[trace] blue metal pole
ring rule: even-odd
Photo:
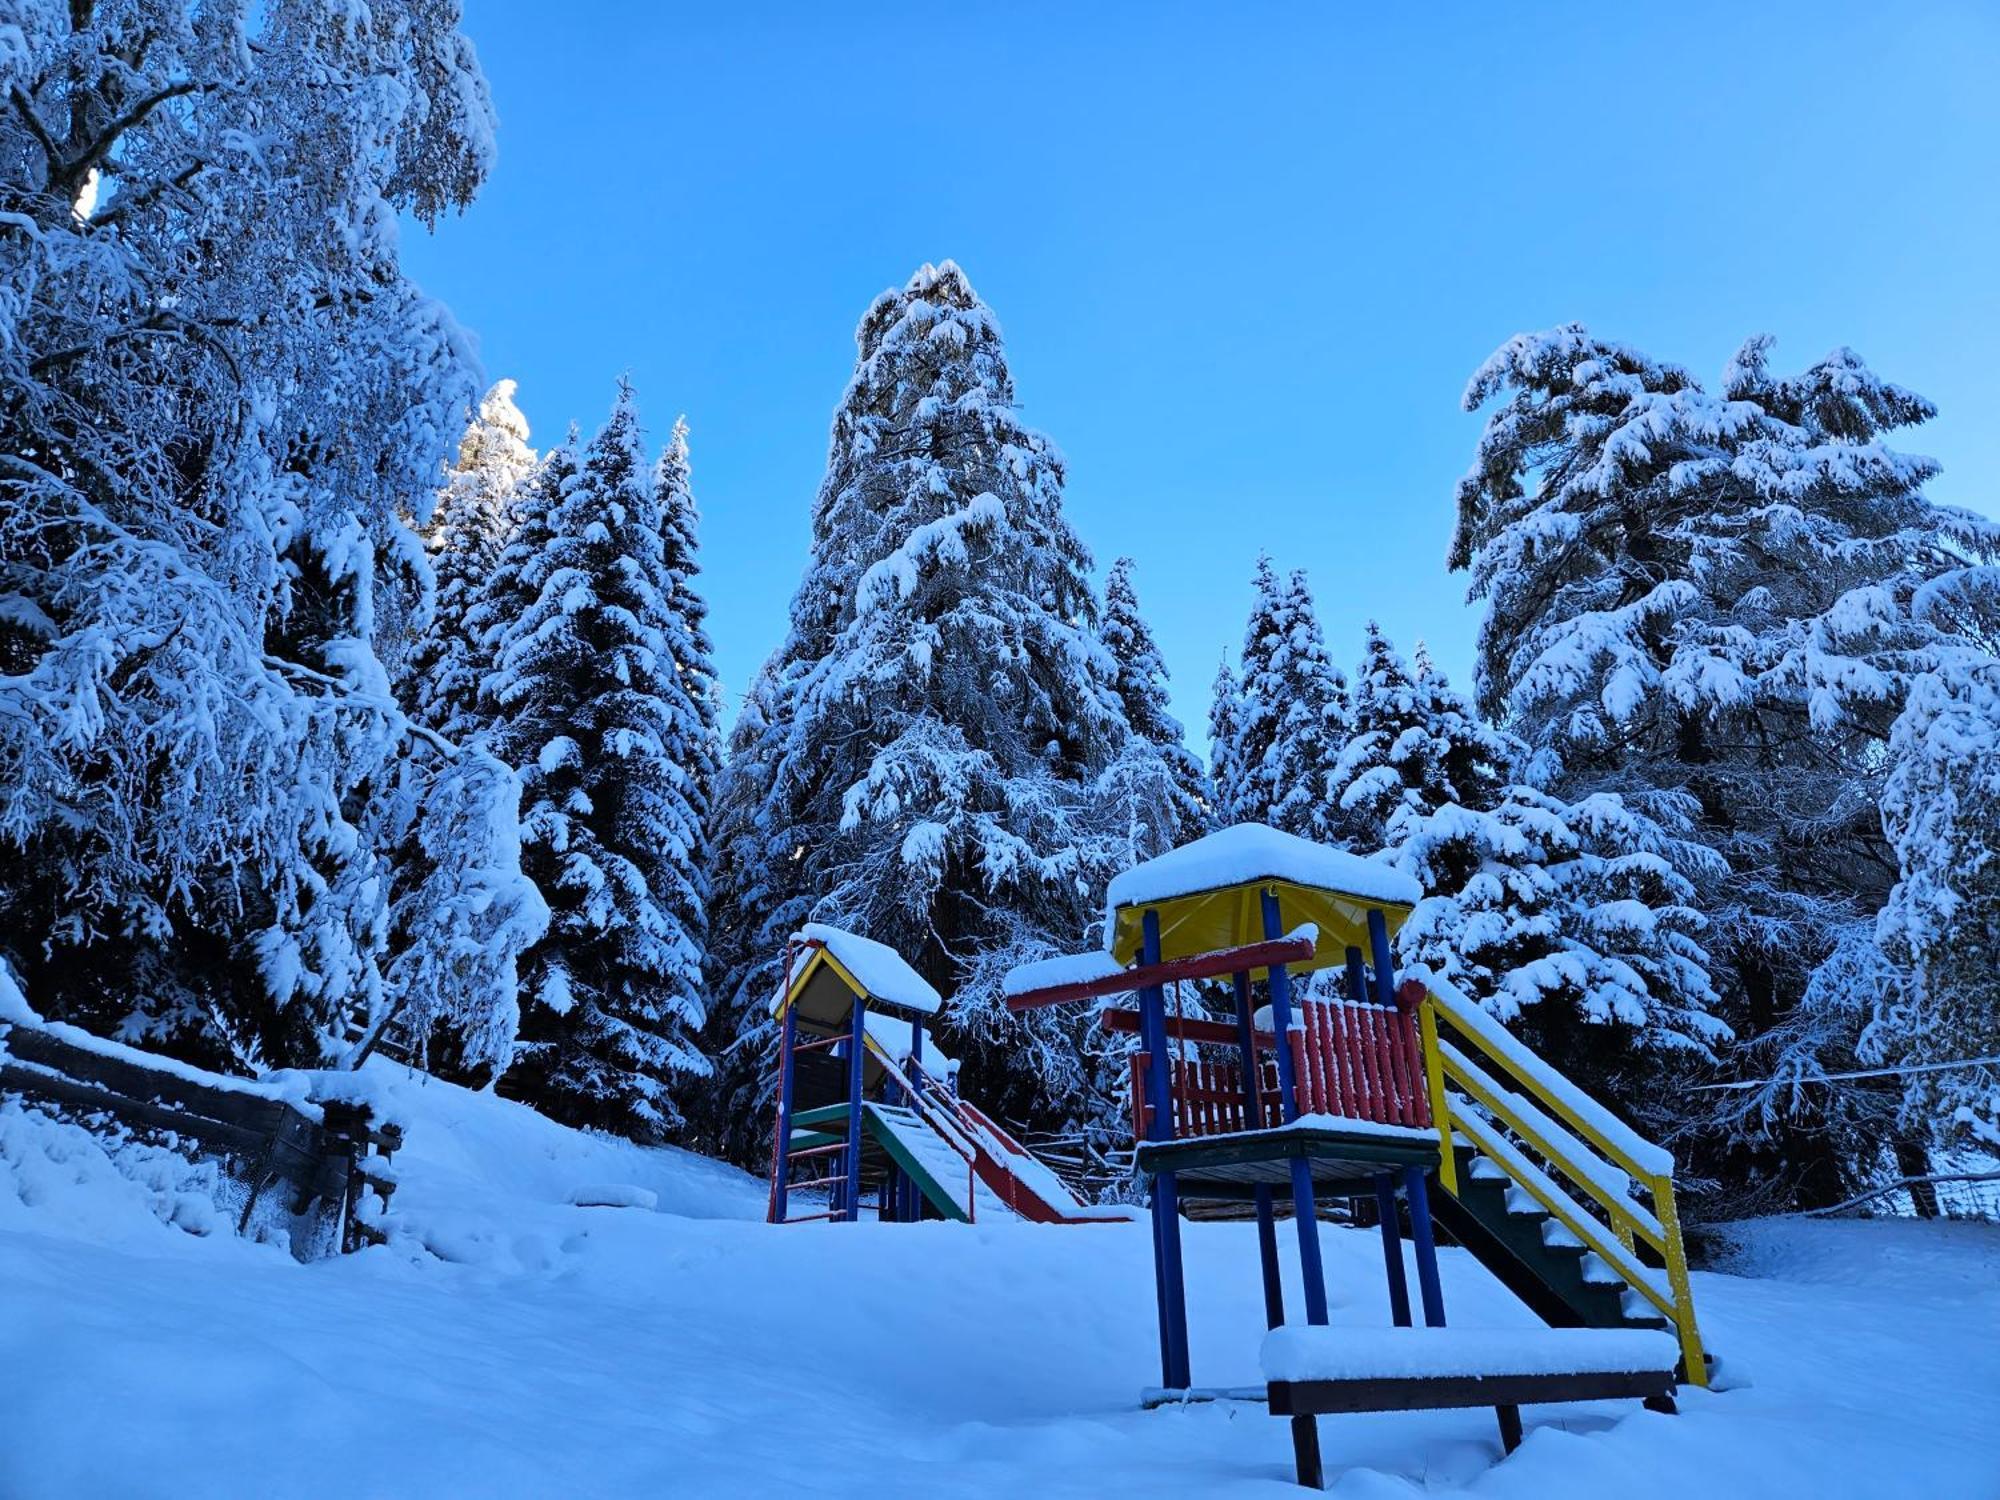
[[[1412,1322],[1405,1265],[1402,1254],[1394,1176],[1381,1172],[1374,1178],[1393,1324],[1398,1327],[1409,1327]]]
[[[1328,1309],[1310,1161],[1302,1156],[1292,1156],[1289,1165],[1308,1323],[1322,1326],[1328,1322]],[[1288,970],[1280,963],[1268,969],[1283,1119],[1288,1125],[1298,1117],[1296,1088],[1289,1042],[1292,1013]],[[1264,934],[1268,941],[1283,937],[1278,898],[1268,889],[1261,896]]]
[[[1245,1104],[1245,1118],[1248,1129],[1261,1129],[1263,1124],[1256,1053],[1250,974],[1246,971],[1233,975],[1237,1031]],[[1276,1237],[1273,1195],[1269,1186],[1259,1185],[1254,1190],[1260,1262],[1267,1328],[1279,1327],[1283,1321],[1283,1296]]]
[[[1169,1389],[1186,1389],[1191,1384],[1186,1311],[1186,1298],[1178,1207],[1177,1179],[1173,1171],[1156,1172],[1151,1197],[1156,1243],[1156,1287],[1162,1331],[1163,1365],[1162,1385]],[[1147,1138],[1158,1143],[1173,1140],[1173,1105],[1171,1060],[1166,1042],[1163,987],[1155,985],[1140,991],[1140,1001],[1149,1059],[1149,1095],[1153,1112]],[[1142,915],[1142,963],[1159,964],[1161,944],[1158,914],[1150,909]]]
[[[1384,914],[1380,909],[1370,909],[1366,915],[1374,971],[1377,1003],[1386,1006],[1395,1005],[1395,966]]]
[[[1442,1327],[1446,1322],[1424,1171],[1419,1166],[1403,1168],[1402,1177],[1410,1211],[1413,1241],[1426,1326]]]
[[[791,1117],[793,1112],[796,1026],[796,1010],[788,1003],[781,1023],[779,1105],[774,1153],[774,1185],[771,1207],[771,1223],[784,1223],[788,1215],[788,1187]]]
[[[843,1206],[845,1221],[858,1223],[860,1216],[860,1183],[862,1148],[861,1142],[865,1043],[865,1007],[863,999],[857,995],[854,1001],[849,1042],[849,1099],[846,1161],[846,1184]]]
[[[1364,965],[1364,953],[1358,946],[1348,945],[1345,950],[1345,983],[1347,998],[1358,1003],[1367,1001],[1369,996]]]

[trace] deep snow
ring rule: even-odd
[[[0,1371],[6,1371],[0,1496],[916,1495],[1293,1494],[1285,1424],[1244,1403],[1139,1411],[1137,1393],[1158,1377],[1146,1226],[763,1225],[763,1184],[701,1159],[575,1134],[504,1101],[391,1075],[388,1084],[409,1124],[391,1247],[303,1267],[198,1211],[205,1180],[141,1151],[110,1158],[82,1131],[0,1104]],[[2000,1496],[2000,1232],[1966,1224],[1782,1222],[1745,1228],[1738,1275],[1695,1275],[1704,1328],[1734,1390],[1684,1393],[1680,1417],[1654,1416],[1632,1402],[1527,1409],[1527,1443],[1502,1463],[1492,1414],[1478,1410],[1325,1418],[1321,1425],[1333,1493],[1358,1499],[1443,1493],[1525,1497]],[[1215,1386],[1255,1383],[1262,1330],[1253,1233],[1243,1225],[1186,1226],[1195,1379]],[[1387,1323],[1377,1237],[1329,1229],[1326,1262],[1337,1323]],[[1447,1311],[1465,1327],[1529,1327],[1532,1321],[1467,1256],[1444,1252]],[[576,1196],[629,1201],[626,1207],[576,1207]]]

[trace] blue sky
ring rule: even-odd
[[[956,258],[1001,318],[1024,412],[1069,458],[1068,513],[1102,563],[1129,552],[1191,733],[1201,738],[1215,662],[1238,647],[1256,552],[1310,571],[1336,660],[1353,662],[1367,617],[1467,679],[1477,615],[1443,565],[1453,494],[1479,428],[1458,406],[1466,377],[1509,334],[1573,319],[1712,378],[1745,335],[1775,333],[1777,367],[1796,368],[1845,343],[1942,410],[1904,445],[1943,460],[1937,498],[2000,512],[2000,7],[1915,5],[1473,7],[1217,6],[570,4],[467,0],[468,21],[501,112],[499,166],[477,204],[432,237],[409,230],[405,265],[473,331],[489,376],[513,375],[539,444],[605,417],[619,373],[632,375],[656,442],[687,413],[719,662],[732,700],[782,634],[857,321],[874,295],[929,259]]]

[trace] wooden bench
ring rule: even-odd
[[[1669,1334],[1648,1330],[1545,1329],[1355,1328],[1289,1325],[1269,1332],[1262,1355],[1270,1413],[1292,1418],[1298,1483],[1318,1489],[1323,1485],[1315,1418],[1324,1414],[1482,1406],[1496,1409],[1504,1452],[1512,1453],[1523,1437],[1519,1409],[1523,1404],[1627,1398],[1643,1399],[1649,1408],[1672,1413],[1678,1346]]]

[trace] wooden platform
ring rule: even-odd
[[[1267,1130],[1139,1144],[1135,1155],[1140,1172],[1149,1176],[1168,1171],[1175,1173],[1181,1199],[1246,1200],[1260,1187],[1288,1188],[1293,1158],[1308,1160],[1316,1197],[1335,1198],[1373,1193],[1376,1175],[1412,1166],[1434,1170],[1440,1159],[1437,1134],[1427,1129],[1356,1124],[1350,1128],[1317,1120]]]

